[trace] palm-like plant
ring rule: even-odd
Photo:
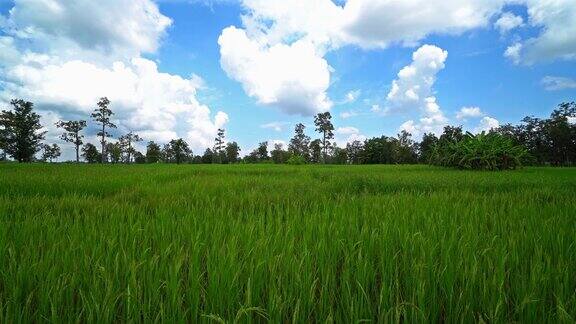
[[[526,159],[528,154],[525,148],[515,144],[509,137],[493,132],[485,133],[485,132],[475,135],[468,132],[464,136],[460,141],[454,141],[439,143],[434,147],[432,158],[432,163],[438,165],[450,167],[455,167],[463,169],[490,170],[507,170],[514,169],[522,165],[522,161]]]

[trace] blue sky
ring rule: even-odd
[[[58,119],[86,118],[99,96],[110,96],[119,126],[118,133],[133,130],[142,134],[145,139],[164,142],[173,137],[184,137],[198,154],[210,145],[218,127],[227,129],[228,140],[238,141],[246,154],[261,141],[288,142],[297,121],[311,126],[315,112],[330,110],[337,130],[336,141],[343,146],[347,141],[385,134],[391,136],[406,128],[418,138],[423,132],[439,132],[445,124],[460,125],[471,131],[478,131],[509,122],[516,123],[526,115],[547,116],[559,102],[575,100],[576,93],[576,11],[573,0],[515,1],[495,0],[409,1],[353,0],[337,3],[328,0],[306,1],[253,0],[231,1],[126,0],[93,2],[80,0],[74,8],[68,1],[46,0],[11,1],[0,0],[0,101],[5,108],[9,98],[20,97],[35,102],[47,125]],[[49,138],[58,143],[58,131],[48,126]],[[95,141],[92,127],[87,138]]]

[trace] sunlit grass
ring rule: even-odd
[[[360,320],[403,322],[570,322],[576,320],[576,169],[527,168],[519,171],[498,173],[455,171],[422,166],[290,166],[259,165],[211,166],[181,165],[111,166],[85,165],[28,165],[0,164],[0,322],[86,322],[147,321],[181,322],[218,321],[323,322],[327,320],[350,323]]]

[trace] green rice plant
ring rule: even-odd
[[[576,317],[576,236],[576,169],[529,168],[503,173],[474,172],[426,166],[241,165],[35,165],[0,164],[0,323],[80,322],[95,323],[132,322],[250,323],[355,322],[573,322]]]

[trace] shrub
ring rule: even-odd
[[[306,164],[306,162],[305,158],[299,155],[293,155],[288,159],[286,163],[290,165],[301,165]]]
[[[431,161],[432,164],[463,169],[486,170],[511,170],[521,166],[523,161],[528,158],[528,154],[525,148],[519,145],[514,144],[513,140],[506,136],[493,132],[487,133],[483,132],[476,135],[467,132],[459,141],[449,141],[439,142],[434,148]]]

